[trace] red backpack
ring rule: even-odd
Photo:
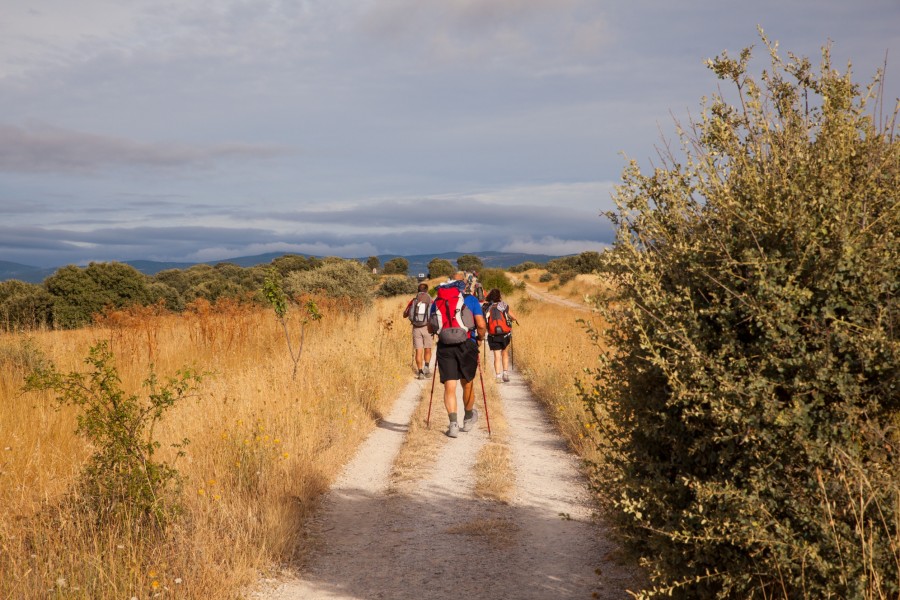
[[[487,310],[487,330],[489,335],[496,336],[503,336],[511,332],[511,320],[507,311],[501,309],[498,303],[492,303]]]
[[[453,345],[463,343],[469,339],[469,332],[475,326],[473,313],[465,303],[463,295],[457,284],[437,287],[437,296],[433,303],[435,310],[431,313],[430,322],[433,330],[438,336],[439,342],[446,345]]]

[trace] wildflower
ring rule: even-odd
[[[153,580],[151,583],[151,588],[154,590],[158,589],[160,586],[159,582],[157,580]]]
[[[180,585],[182,583],[182,579],[180,578],[176,578],[175,577],[174,582],[176,585]]]
[[[197,491],[197,494],[201,496],[204,496],[206,493],[204,489],[203,488],[199,488]]]
[[[64,588],[67,586],[67,582],[65,578],[63,577],[59,577],[56,581],[56,586],[60,588]]]
[[[287,459],[289,456],[290,455],[286,452],[284,452],[282,456],[283,456],[284,459]]]

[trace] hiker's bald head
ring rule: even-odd
[[[460,281],[465,280],[465,272],[461,271],[457,271],[454,276],[454,279]]]

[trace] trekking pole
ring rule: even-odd
[[[430,416],[432,405],[435,380],[437,369],[437,363],[435,360],[435,368],[433,369],[433,373],[431,391],[427,416],[426,421],[426,427],[430,429]]]
[[[478,370],[480,378],[483,395],[483,398],[487,430],[490,437],[491,432],[489,416],[486,398],[486,394],[483,379],[483,369],[479,368]]]

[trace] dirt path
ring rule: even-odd
[[[315,527],[320,537],[317,549],[299,579],[267,583],[253,596],[259,600],[328,599],[405,599],[484,598],[489,599],[624,598],[626,588],[633,587],[632,572],[607,558],[614,548],[594,522],[586,486],[578,471],[576,457],[570,454],[516,372],[509,383],[499,386],[517,481],[514,497],[508,505],[473,498],[473,467],[478,451],[488,438],[482,414],[477,429],[444,443],[428,476],[402,494],[389,494],[387,489],[392,462],[404,439],[409,419],[427,381],[412,381],[330,491]],[[431,426],[444,427],[446,417],[438,397]]]
[[[541,291],[529,283],[525,282],[526,293],[531,297],[541,301],[564,306],[583,312],[591,312],[591,308],[582,303],[567,299],[548,292]],[[520,280],[510,275],[510,279],[514,284],[518,284]]]

